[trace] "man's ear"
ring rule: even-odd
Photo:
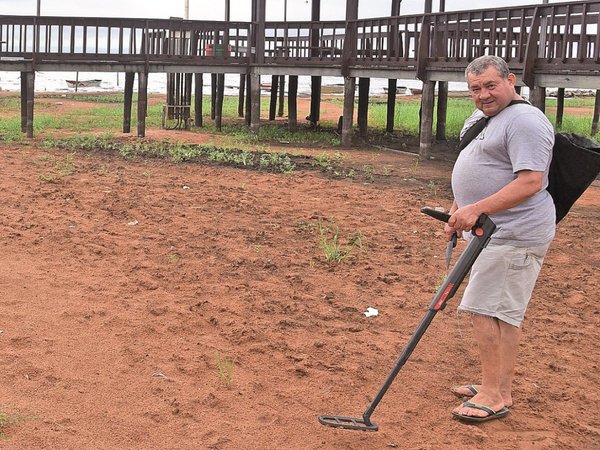
[[[509,73],[507,77],[507,79],[509,83],[511,86],[515,86],[516,84],[516,75],[512,73]]]

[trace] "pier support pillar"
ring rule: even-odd
[[[244,117],[244,102],[245,94],[246,76],[245,74],[241,74],[239,79],[239,83],[238,106],[238,117]]]
[[[277,107],[278,94],[279,86],[279,76],[273,75],[271,78],[270,101],[269,116],[269,121],[273,121],[276,119]]]
[[[246,93],[245,116],[245,122],[248,127],[252,126],[251,125],[252,106],[251,83],[251,75],[247,73],[246,78]]]
[[[285,90],[285,75],[281,75],[279,78],[279,103],[278,114],[277,112],[278,117],[283,117],[284,113]]]
[[[215,124],[217,131],[222,131],[222,116],[224,96],[224,84],[225,76],[222,72],[217,75],[217,82],[215,104]]]
[[[34,105],[34,91],[35,87],[34,83],[35,77],[35,72],[21,72],[21,131],[26,133],[27,138],[33,138],[33,127]]]
[[[347,147],[352,144],[353,130],[354,101],[355,93],[356,81],[354,77],[346,77],[344,80],[344,103],[343,110],[342,133],[342,145]]]
[[[312,126],[317,126],[320,120],[320,112],[321,92],[322,76],[311,76],[311,98],[309,120]]]
[[[593,115],[591,133],[592,135],[596,135],[598,130],[598,125],[600,113],[600,90],[596,90],[595,99],[595,103]]]
[[[132,98],[133,100],[133,89],[135,76],[135,72],[125,72],[124,98],[123,126],[123,133],[131,133]]]
[[[419,157],[421,160],[425,160],[429,159],[431,150],[433,129],[433,121],[435,89],[435,81],[425,81],[423,84],[423,88],[421,106],[420,129],[420,140]]]
[[[387,108],[386,131],[388,133],[393,133],[394,129],[394,123],[396,103],[397,87],[397,79],[389,79],[388,82]]]
[[[217,78],[217,74],[213,73],[211,75],[211,112],[210,117],[213,121],[215,119],[216,109],[217,86],[218,82]]]
[[[530,90],[529,100],[531,104],[539,109],[543,112],[545,112],[545,106],[546,88],[544,87],[536,86]]]
[[[251,109],[251,121],[250,128],[253,133],[258,133],[260,125],[260,75],[254,74],[250,74],[250,87]]]
[[[145,137],[145,122],[147,111],[147,88],[148,74],[144,72],[138,72],[138,96],[137,119],[137,133],[138,137]]]
[[[298,76],[294,75],[290,75],[289,78],[288,101],[288,128],[291,133],[297,131],[297,100],[298,80]]]
[[[194,76],[194,127],[203,127],[203,73],[195,73]]]
[[[438,141],[446,141],[446,124],[447,116],[448,94],[448,82],[444,81],[438,81],[438,91],[437,114],[436,139]]]
[[[369,100],[370,78],[360,78],[359,82],[358,114],[357,119],[359,130],[359,134],[362,138],[366,138],[368,133],[368,108]]]
[[[564,109],[565,88],[558,88],[557,93],[557,100],[556,123],[556,128],[561,128],[563,119]]]

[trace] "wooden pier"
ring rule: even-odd
[[[260,76],[289,77],[289,127],[294,130],[297,126],[296,97],[298,76],[313,76],[310,121],[318,122],[322,76],[342,77],[344,81],[343,145],[351,144],[356,80],[359,79],[359,131],[365,133],[368,104],[368,79],[373,78],[389,79],[389,109],[388,132],[393,128],[393,112],[397,79],[420,79],[423,83],[421,137],[421,155],[427,158],[432,140],[435,84],[439,83],[438,117],[443,125],[445,117],[445,93],[448,81],[464,81],[464,69],[471,60],[483,54],[494,54],[505,59],[521,84],[531,89],[530,100],[543,109],[546,87],[600,89],[600,0],[531,5],[505,8],[403,15],[364,19],[358,19],[358,0],[347,0],[346,21],[319,21],[319,0],[313,0],[313,20],[309,22],[269,22],[265,20],[266,0],[253,0],[253,17],[251,22],[104,18],[17,16],[0,16],[0,71],[21,71],[22,130],[32,137],[35,71],[126,72],[123,132],[130,132],[133,77],[137,73],[139,82],[137,134],[144,137],[148,73],[180,74],[182,80],[172,82],[186,87],[186,99],[195,91],[195,105],[183,105],[195,108],[195,126],[201,125],[201,73],[212,73],[216,79],[216,112],[222,99],[223,74],[239,74],[248,91],[246,107],[239,107],[253,131],[260,126]],[[399,1],[393,0],[391,12],[399,12]],[[191,85],[195,73],[195,90]]]

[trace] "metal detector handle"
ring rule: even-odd
[[[436,219],[447,223],[452,215],[427,207],[422,207],[421,212],[430,216]]]

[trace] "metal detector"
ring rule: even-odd
[[[319,419],[320,423],[326,426],[353,430],[372,431],[378,431],[378,425],[371,421],[371,416],[400,370],[407,361],[432,321],[437,312],[444,309],[448,300],[452,298],[479,255],[488,243],[496,227],[492,220],[483,213],[471,230],[473,236],[468,245],[459,257],[455,265],[437,292],[430,305],[426,314],[406,345],[390,373],[365,412],[360,418],[326,415],[321,415]],[[423,208],[421,212],[447,223],[451,215],[429,208]]]

